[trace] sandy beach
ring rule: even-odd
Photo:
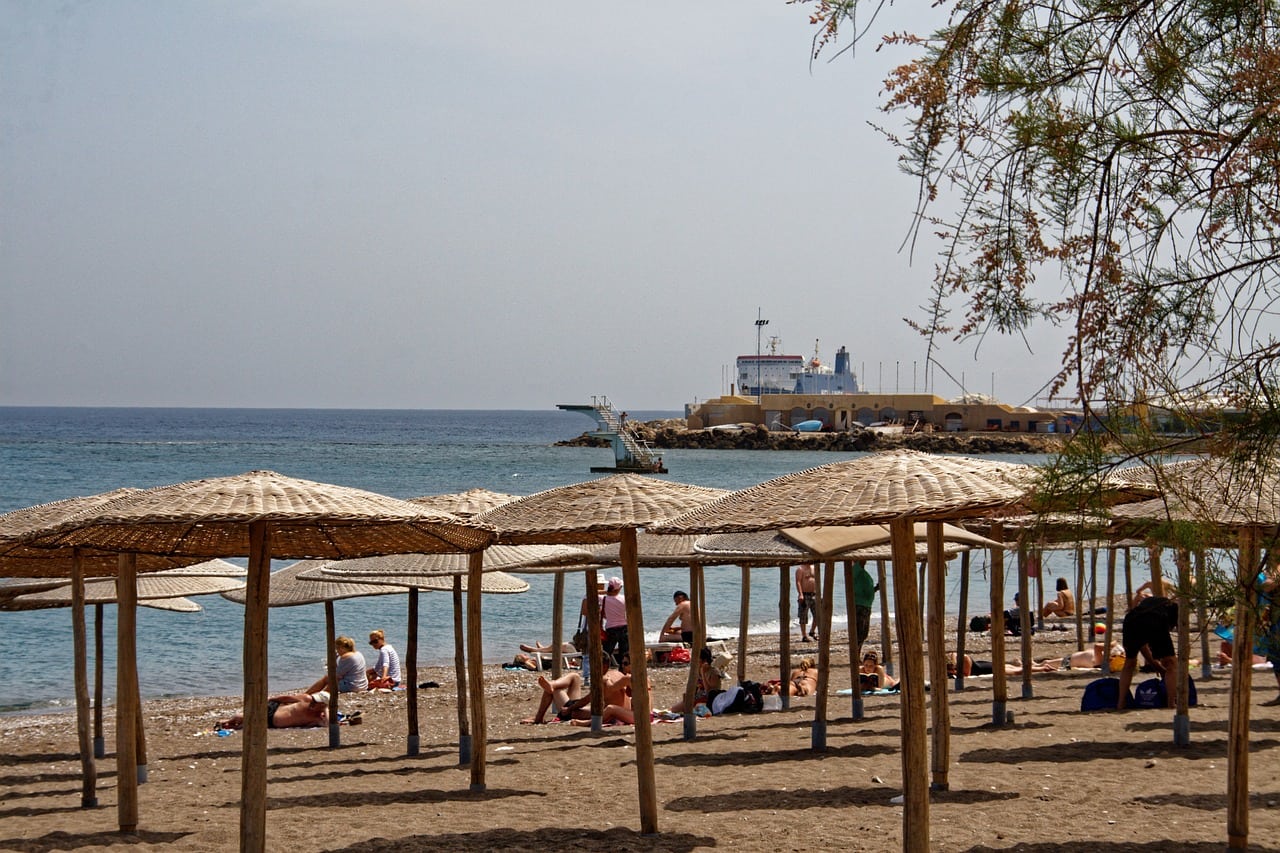
[[[326,729],[269,732],[268,849],[389,851],[394,850],[884,850],[901,848],[901,808],[890,801],[900,793],[899,706],[895,696],[867,696],[865,720],[852,722],[849,696],[832,695],[826,753],[810,751],[813,698],[796,698],[790,710],[700,720],[697,740],[685,742],[680,723],[654,723],[660,834],[640,835],[632,727],[613,727],[599,734],[564,724],[520,725],[537,707],[536,674],[490,667],[486,671],[489,738],[488,791],[472,795],[466,768],[459,768],[452,669],[421,669],[418,677],[442,685],[421,691],[421,755],[406,757],[405,696],[400,694],[343,695],[343,713],[361,710],[365,724],[342,728],[342,747],[329,749]],[[1044,851],[1216,851],[1226,847],[1227,672],[1198,683],[1200,705],[1192,710],[1192,744],[1173,745],[1170,710],[1080,714],[1080,693],[1097,670],[1038,674],[1032,699],[1022,701],[1020,681],[1010,685],[1013,725],[991,728],[991,678],[969,678],[962,694],[951,693],[951,790],[934,793],[930,809],[932,848],[941,851],[999,850]],[[229,850],[238,847],[241,734],[217,738],[213,722],[240,709],[237,697],[146,701],[149,782],[141,786],[138,833],[117,833],[112,710],[107,711],[107,757],[99,762],[99,808],[82,810],[74,717],[68,714],[0,718],[0,850]],[[1280,708],[1260,705],[1277,694],[1270,671],[1255,672],[1250,771],[1252,849],[1274,849],[1280,834]],[[776,676],[778,637],[752,637],[747,677],[762,681]],[[652,668],[656,705],[673,702],[684,684],[685,668]],[[1037,634],[1036,658],[1059,656],[1074,649],[1074,631]],[[833,649],[833,690],[850,686],[843,634]],[[989,637],[970,633],[968,647],[979,658],[989,646]]]

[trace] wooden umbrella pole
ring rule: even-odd
[[[266,848],[267,728],[268,670],[267,644],[270,579],[270,536],[266,522],[258,521],[249,523],[249,555],[246,591],[243,662],[244,674],[240,841],[240,853],[264,853]],[[336,680],[331,696],[337,699]],[[332,652],[332,631],[328,641]]]
[[[1131,607],[1134,595],[1134,591],[1132,573],[1132,557],[1130,547],[1126,546],[1123,550],[1124,558],[1124,567],[1126,588],[1125,609],[1127,611]]]
[[[783,565],[778,568],[780,573],[779,600],[780,650],[779,673],[781,707],[787,710],[790,706],[790,693],[788,686],[791,667],[790,603],[791,599],[791,566]]]
[[[900,715],[901,719],[903,795],[903,853],[926,853],[929,849],[929,772],[924,681],[923,627],[920,620],[915,562],[914,524],[909,516],[890,521],[891,544],[893,556],[896,629],[900,661],[901,683]]]
[[[881,592],[881,653],[882,663],[888,675],[895,675],[895,670],[891,638],[890,615],[890,607],[887,593],[888,589],[886,564],[884,560],[877,560],[878,580]]]
[[[564,640],[564,601],[565,575],[562,571],[554,574],[553,589],[552,638],[552,679],[559,679],[563,673],[564,664],[562,647]]]
[[[104,608],[100,603],[94,605],[95,621],[95,640],[94,711],[94,738],[93,755],[98,759],[105,757],[104,714]]]
[[[644,626],[635,528],[627,528],[621,531],[620,560],[622,564],[632,676],[631,683],[641,828],[642,834],[651,835],[657,833],[657,796],[652,731],[650,688],[645,657]]]
[[[138,783],[142,784],[148,781],[148,769],[145,727],[141,710],[141,704],[140,683],[139,679],[135,678],[135,690],[136,694],[135,709],[135,722],[136,736],[135,743],[136,765],[136,774]]]
[[[1096,599],[1099,551],[1098,546],[1091,547],[1090,562],[1090,575],[1088,605],[1088,619],[1085,625],[1085,635],[1088,639],[1090,648],[1096,640],[1096,633],[1094,629],[1094,623],[1097,605]],[[1077,601],[1078,611],[1082,606],[1081,602]],[[1082,645],[1082,649],[1086,647]]]
[[[1198,550],[1195,555],[1196,561],[1195,579],[1197,607],[1197,619],[1199,626],[1201,653],[1201,674],[1203,680],[1208,680],[1213,678],[1208,622],[1207,604],[1208,596],[1208,585],[1205,564],[1205,554],[1204,550]]]
[[[1108,549],[1106,605],[1104,639],[1101,669],[1104,677],[1110,676],[1111,672],[1110,662],[1112,646],[1114,642],[1115,612],[1115,589],[1117,569],[1117,549],[1113,546]]]
[[[1248,849],[1249,788],[1248,783],[1249,759],[1249,730],[1256,595],[1254,580],[1259,560],[1258,531],[1252,528],[1242,528],[1239,534],[1239,558],[1237,574],[1229,715],[1227,775],[1227,830],[1230,849]]]
[[[970,568],[970,553],[967,549],[961,553],[961,574],[959,608],[957,618],[957,632],[956,657],[957,663],[954,690],[961,693],[964,689],[964,678],[963,667],[958,663],[964,660],[966,652],[967,623],[968,613],[968,599]]]
[[[701,616],[698,612],[699,590],[700,578],[697,564],[691,563],[689,569],[689,580],[690,608],[694,616],[695,629],[682,705],[684,709],[682,719],[684,740],[693,740],[696,736],[696,716],[694,708],[701,663],[701,650],[704,642],[699,635],[702,622]]]
[[[327,683],[330,689],[328,720],[328,742],[330,748],[338,748],[341,743],[338,696],[339,692],[336,671],[337,663],[335,606],[333,600],[325,600],[324,607],[326,627],[325,632],[326,663]]]
[[[420,736],[417,685],[417,660],[419,609],[419,588],[410,586],[408,594],[408,607],[405,660],[402,674],[403,684],[406,691],[406,710],[408,718],[407,755],[415,756],[420,753]]]
[[[586,569],[585,574],[587,613],[588,647],[588,658],[590,662],[590,682],[591,730],[595,732],[602,731],[603,698],[602,681],[604,670],[604,660],[601,639],[601,628],[600,597],[598,591],[597,573],[595,569]]]
[[[815,713],[811,738],[811,749],[816,752],[826,751],[826,741],[828,701],[830,678],[831,640],[830,633],[834,600],[835,561],[825,561],[823,568],[823,577],[821,594],[818,600],[818,612],[814,617],[821,620],[818,644],[818,680],[815,695]]]
[[[90,715],[90,702],[87,669],[87,651],[84,573],[80,549],[74,549],[72,568],[72,619],[76,717],[79,752],[82,768],[82,808],[95,808],[98,804],[96,793],[97,769],[93,752]]]
[[[1175,676],[1175,711],[1173,728],[1175,745],[1186,746],[1190,744],[1188,669],[1190,649],[1190,609],[1191,603],[1190,552],[1183,547],[1176,550],[1178,618],[1178,658]]]
[[[1003,606],[1005,570],[1005,552],[1002,546],[990,548],[990,560],[991,646],[993,677],[992,723],[998,727],[1007,723],[1008,681],[1005,669],[1005,623]],[[1003,525],[997,521],[992,526],[990,537],[995,541],[1003,543]]]
[[[928,521],[927,526],[928,574],[929,604],[927,623],[932,705],[932,790],[947,790],[949,786],[948,776],[949,760],[949,691],[945,689],[946,679],[945,620],[945,576],[946,570],[942,521]],[[957,670],[961,669],[958,658]]]
[[[1029,578],[1030,572],[1034,567],[1037,596],[1032,615],[1035,625],[1038,630],[1044,627],[1043,617],[1045,601],[1043,555],[1040,547],[1034,547],[1030,553],[1032,563],[1028,566]],[[1024,608],[1027,599],[1023,598]]]
[[[1163,597],[1166,595],[1164,587],[1163,575],[1160,556],[1160,548],[1154,540],[1148,540],[1147,545],[1151,576],[1151,595]]]
[[[741,587],[738,644],[736,672],[736,676],[739,683],[746,680],[746,665],[748,650],[748,633],[750,613],[750,569],[743,565],[740,569],[741,575]]]
[[[848,623],[847,638],[851,684],[851,713],[854,721],[864,720],[864,706],[861,689],[860,668],[860,642],[856,622],[857,607],[855,594],[854,567],[852,562],[845,560],[843,564],[843,576]]]
[[[1023,662],[1022,675],[1022,699],[1033,699],[1034,692],[1031,678],[1032,636],[1033,623],[1029,605],[1029,578],[1028,549],[1020,543],[1018,551],[1019,609],[1021,635],[1020,640],[1020,650]],[[1036,553],[1033,549],[1030,553]]]
[[[1084,649],[1084,628],[1083,617],[1084,609],[1085,559],[1085,549],[1083,543],[1077,543],[1077,571],[1075,591],[1076,595],[1075,620],[1077,647],[1077,651]]]
[[[120,554],[118,562],[117,589],[117,698],[116,709],[118,824],[121,831],[132,832],[136,830],[138,819],[136,720],[138,695],[136,661],[136,554]]]
[[[483,651],[481,605],[484,555],[482,551],[469,554],[467,589],[467,622],[468,682],[470,698],[472,742],[472,759],[470,763],[470,791],[483,792],[486,788],[485,770],[487,743],[487,727],[483,677]]]
[[[454,651],[456,698],[459,739],[459,766],[469,765],[471,760],[471,745],[472,741],[470,732],[468,698],[468,678],[465,648],[465,623],[461,575],[454,575],[453,580],[452,598],[453,603]]]

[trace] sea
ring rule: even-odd
[[[613,464],[611,449],[556,446],[594,427],[584,415],[556,410],[398,410],[0,407],[0,512],[125,487],[143,488],[265,469],[300,478],[356,487],[402,498],[459,492],[478,487],[521,496],[598,477],[589,468]],[[137,651],[141,690],[145,698],[238,695],[242,689],[243,606],[212,594],[198,598],[200,613],[176,613],[143,607],[138,610]],[[69,608],[0,613],[0,714],[30,713],[73,708],[72,628]],[[669,480],[738,490],[781,475],[859,455],[827,451],[663,450]],[[269,620],[269,690],[277,692],[305,687],[325,672],[325,618],[323,604],[271,609]],[[483,597],[483,659],[492,666],[511,661],[520,644],[551,641],[552,576],[530,573],[528,593]],[[408,597],[381,595],[335,602],[336,630],[363,643],[371,629],[382,628],[403,659]],[[737,638],[743,574],[737,566],[705,569],[708,632],[711,637]],[[452,665],[452,600],[449,594],[422,593],[419,605],[419,664]],[[671,609],[673,591],[688,589],[688,572],[677,569],[641,570],[646,632],[653,640]],[[748,633],[777,633],[779,574],[777,570],[752,570]],[[988,554],[976,551],[971,562],[970,613],[988,612]],[[105,696],[112,702],[115,692],[115,607],[103,607]],[[565,599],[566,634],[576,625],[583,575],[570,574]],[[1070,554],[1049,554],[1045,574],[1075,574]],[[956,612],[960,597],[958,560],[948,571],[948,612]],[[833,626],[848,625],[838,571]],[[678,411],[631,411],[632,420],[679,417]],[[1001,456],[992,458],[1035,464],[1042,456]],[[88,623],[91,638],[95,608],[89,608]]]

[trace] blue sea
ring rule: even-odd
[[[0,512],[123,487],[148,487],[264,469],[302,478],[362,488],[402,498],[457,492],[476,487],[521,495],[594,478],[590,466],[612,464],[611,450],[554,446],[593,427],[593,422],[580,414],[559,411],[321,410],[0,407]],[[144,696],[233,695],[241,691],[243,608],[218,596],[204,596],[201,613],[179,614],[140,607],[138,618],[139,675]],[[0,613],[5,653],[0,659],[0,712],[29,712],[72,707],[72,639],[70,609]],[[729,489],[743,488],[774,477],[857,455],[842,453],[691,450],[663,450],[672,480]],[[324,673],[325,621],[322,604],[271,610],[268,683],[272,692],[304,687]],[[520,643],[551,639],[552,576],[526,575],[532,589],[527,594],[484,597],[484,658],[493,664],[512,659]],[[393,595],[336,602],[337,631],[363,641],[370,630],[381,627],[403,656],[407,606],[406,597]],[[420,597],[419,663],[429,665],[452,663],[452,604],[450,595],[425,593]],[[737,566],[706,569],[708,623],[711,636],[737,637],[741,578]],[[669,612],[672,590],[688,588],[688,571],[662,569],[642,572],[648,634],[654,637]],[[777,633],[778,571],[752,571],[750,633]],[[970,612],[987,612],[986,552],[974,552]],[[114,697],[114,607],[104,607],[105,695]],[[566,632],[576,624],[582,575],[570,574],[566,593]],[[949,572],[949,611],[956,612],[959,568]],[[1072,571],[1069,556],[1050,557],[1048,573]],[[834,625],[846,625],[842,589],[838,580]],[[632,412],[633,420],[678,417],[678,412]],[[1040,458],[1020,456],[1009,461],[1038,462]]]

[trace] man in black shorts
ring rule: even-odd
[[[1126,708],[1131,683],[1139,662],[1139,655],[1144,646],[1148,648],[1150,658],[1157,662],[1162,670],[1167,702],[1173,698],[1177,658],[1170,633],[1178,624],[1178,604],[1167,598],[1154,596],[1146,598],[1127,613],[1123,621],[1123,642],[1125,661],[1120,677],[1117,709]]]

